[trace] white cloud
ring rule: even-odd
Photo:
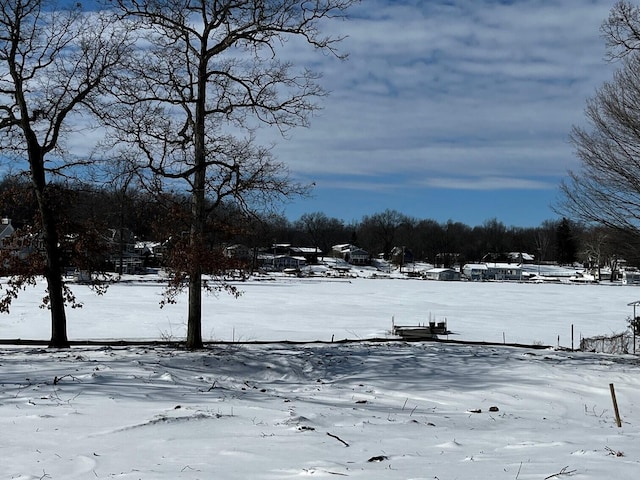
[[[486,177],[473,177],[469,178],[463,177],[437,177],[431,178],[423,182],[423,185],[434,188],[464,190],[543,190],[555,188],[555,184],[538,180],[526,178],[517,178],[501,176],[488,176]]]
[[[502,188],[501,178],[521,179],[512,184],[527,188],[549,188],[549,183],[526,179],[543,176],[561,178],[576,162],[567,139],[571,126],[582,122],[586,98],[611,75],[612,67],[603,62],[605,47],[598,31],[613,2],[576,0],[499,2],[458,0],[421,2],[364,1],[349,21],[328,24],[336,33],[349,35],[342,46],[351,56],[345,63],[323,56],[319,68],[324,73],[323,84],[333,93],[323,102],[325,109],[308,130],[294,132],[290,141],[279,141],[275,153],[300,175],[361,175],[364,183],[368,177],[397,174],[434,179],[428,184],[452,188]],[[317,53],[308,62],[319,62]],[[308,55],[299,51],[299,60]],[[352,178],[348,185],[357,188]]]

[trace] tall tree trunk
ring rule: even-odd
[[[56,348],[66,348],[70,346],[67,336],[67,325],[63,289],[61,252],[53,209],[47,194],[43,154],[39,146],[33,144],[29,145],[32,180],[36,196],[40,216],[44,247],[46,256],[45,279],[46,277],[49,302],[49,306],[51,313],[51,338],[48,346]]]
[[[196,99],[196,108],[194,126],[194,156],[195,170],[193,182],[190,239],[191,261],[189,279],[189,300],[186,348],[191,349],[203,348],[201,328],[202,324],[202,267],[198,262],[197,252],[206,247],[204,236],[206,217],[205,201],[206,173],[205,126],[205,113],[207,66],[206,54],[207,46],[205,39],[201,46],[200,63],[198,73],[198,89]]]
[[[45,238],[45,248],[47,252],[47,270],[45,275],[47,282],[49,297],[49,304],[51,311],[51,338],[49,344],[50,347],[59,348],[68,348],[70,345],[67,335],[67,325],[65,308],[63,291],[64,287],[61,272],[60,250],[58,246],[57,238],[50,238]]]
[[[190,238],[190,266],[188,292],[189,296],[188,301],[188,317],[186,347],[189,349],[197,349],[203,347],[201,328],[202,320],[202,268],[198,261],[198,253],[201,248],[204,248],[204,230],[205,210],[204,205],[205,201],[204,188],[204,168],[198,170],[195,175],[194,188],[192,195],[192,212]]]
[[[187,336],[186,345],[187,349],[198,349],[203,347],[201,329],[202,305],[201,307],[202,285],[202,281],[201,274],[192,274],[189,279],[189,299]]]

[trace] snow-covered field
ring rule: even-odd
[[[160,347],[75,347],[67,351],[50,351],[37,347],[2,346],[0,354],[0,479],[283,479],[304,477],[382,479],[636,479],[640,468],[640,364],[637,357],[522,348],[426,343],[362,343],[354,344],[219,344],[195,353]],[[633,311],[627,304],[640,298],[640,289],[624,286],[441,282],[383,278],[305,279],[279,277],[241,282],[244,293],[238,300],[225,295],[205,297],[204,337],[213,340],[330,340],[385,337],[394,316],[396,323],[411,324],[446,318],[456,339],[541,344],[570,346],[571,324],[577,337],[622,331]],[[75,288],[86,307],[69,312],[69,339],[180,339],[185,330],[185,302],[160,310],[161,285],[135,280],[113,286],[100,298],[82,287]],[[48,312],[37,308],[44,286],[25,292],[8,315],[0,317],[0,338],[48,339]],[[609,385],[614,383],[623,424],[616,426]]]

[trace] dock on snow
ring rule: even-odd
[[[391,333],[404,339],[409,340],[422,340],[437,339],[439,335],[447,335],[451,333],[448,328],[446,319],[440,322],[430,321],[426,324],[418,325],[396,325],[392,318],[392,328]]]

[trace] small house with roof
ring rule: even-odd
[[[241,244],[233,244],[225,247],[223,253],[226,258],[237,260],[248,260],[252,258],[252,254],[251,249],[245,245]]]
[[[464,276],[470,280],[477,281],[482,281],[488,279],[488,266],[484,263],[473,263],[471,264],[465,264],[463,267],[463,272]]]
[[[371,258],[368,252],[356,246],[349,244],[340,244],[332,247],[331,256],[342,259],[347,262],[353,265],[366,265],[370,264]]]
[[[461,275],[459,271],[449,268],[433,268],[423,272],[423,277],[429,280],[450,281],[458,281],[461,279]]]
[[[0,245],[4,244],[4,240],[12,235],[15,231],[15,230],[11,223],[11,219],[4,217],[0,224]]]
[[[303,257],[307,264],[318,264],[318,257],[322,255],[322,250],[318,247],[304,247],[302,246],[298,247],[292,246],[289,250],[289,254],[295,257]]]
[[[304,267],[306,264],[304,257],[300,257],[287,255],[278,255],[273,258],[273,263],[275,270],[282,271],[290,269],[298,270]]]
[[[518,281],[523,279],[523,270],[520,264],[502,263],[487,263],[487,275],[489,279],[505,281],[505,280],[510,281],[518,280]]]

